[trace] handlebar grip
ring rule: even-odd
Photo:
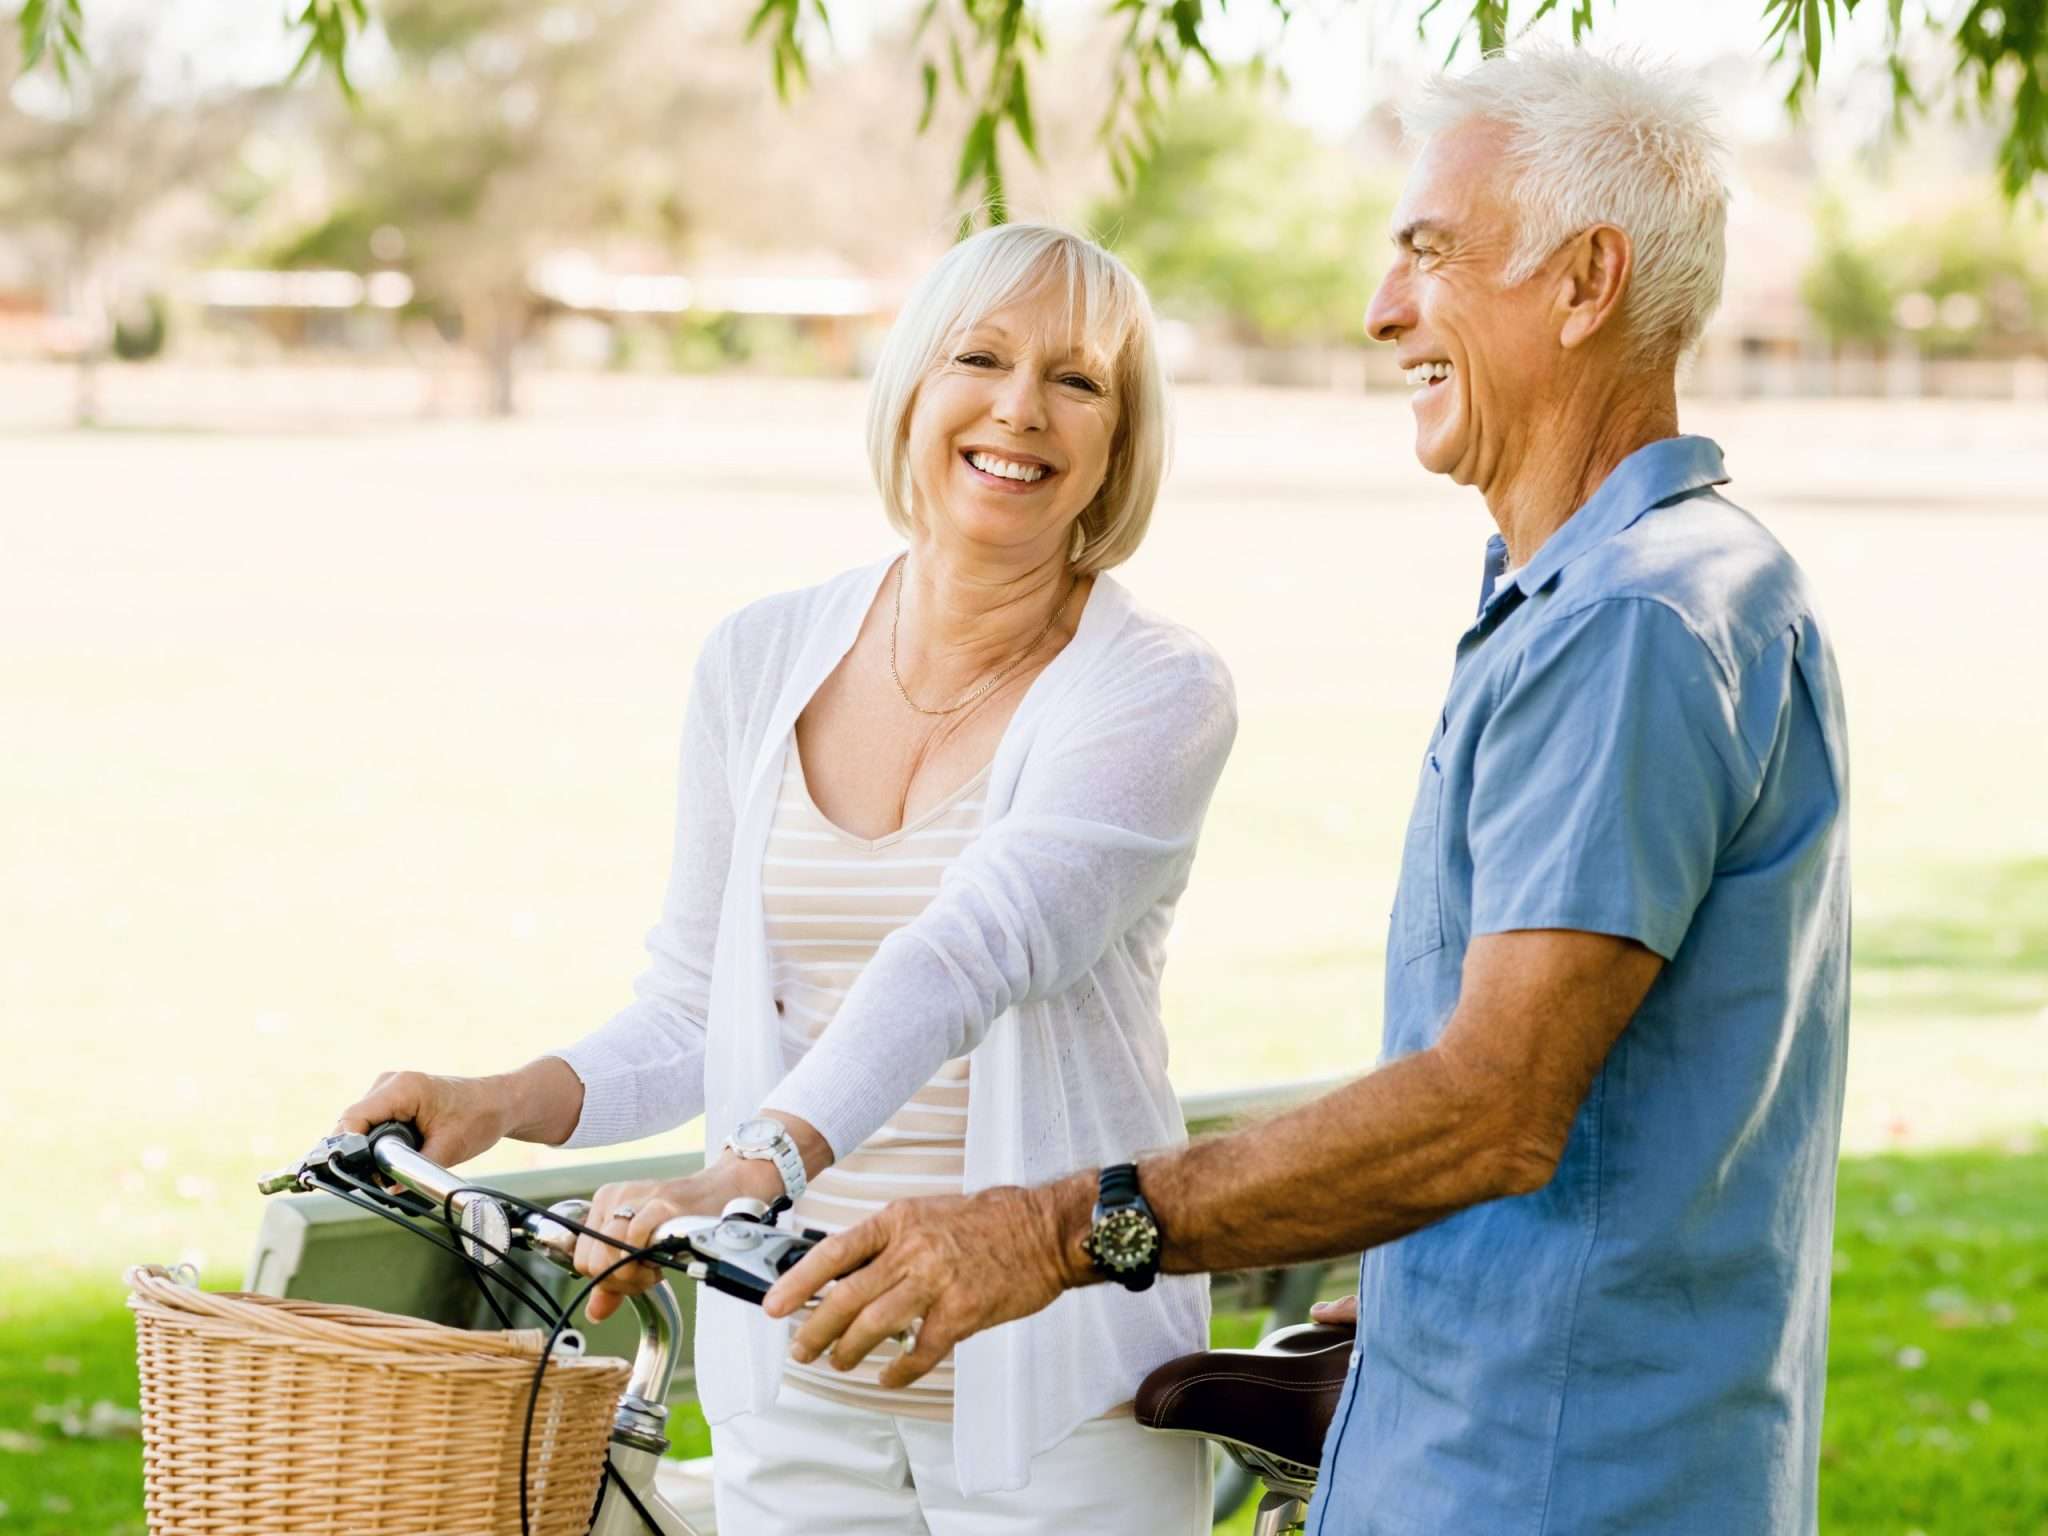
[[[418,1151],[423,1145],[425,1139],[413,1121],[386,1121],[373,1126],[366,1134],[366,1141],[373,1152],[379,1142],[389,1137],[397,1137],[409,1150]]]

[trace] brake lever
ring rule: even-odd
[[[294,1165],[260,1178],[257,1183],[258,1193],[267,1195],[312,1189],[320,1171],[326,1170],[337,1164],[367,1163],[375,1171],[369,1155],[370,1140],[362,1133],[335,1133],[322,1138]]]
[[[674,1267],[713,1290],[758,1305],[779,1278],[802,1259],[825,1235],[817,1231],[791,1232],[772,1225],[767,1207],[756,1201],[737,1198],[721,1216],[681,1216],[663,1224],[650,1247],[683,1261]]]
[[[367,1133],[337,1132],[321,1138],[294,1166],[259,1178],[256,1189],[263,1195],[316,1189],[321,1171],[336,1171],[361,1181],[373,1181],[378,1177],[373,1147],[382,1139],[394,1136],[415,1151],[422,1145],[422,1136],[411,1122],[391,1121],[372,1127]]]

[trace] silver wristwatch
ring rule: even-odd
[[[771,1161],[781,1175],[787,1199],[793,1204],[804,1194],[807,1182],[802,1156],[784,1125],[778,1120],[768,1117],[757,1117],[742,1121],[724,1143],[724,1149],[742,1158]]]

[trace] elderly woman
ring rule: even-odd
[[[581,1147],[638,1138],[704,1114],[712,1160],[693,1177],[600,1189],[590,1224],[634,1245],[676,1213],[715,1212],[736,1195],[792,1198],[797,1223],[836,1232],[897,1197],[1032,1183],[1184,1140],[1158,1009],[1164,942],[1236,724],[1228,674],[1197,637],[1141,610],[1107,573],[1139,546],[1163,471],[1164,390],[1147,296],[1128,270],[1097,246],[1053,227],[1006,225],[959,244],[918,284],[889,338],[871,395],[868,447],[884,510],[908,550],[810,589],[763,599],[718,625],[698,662],[685,726],[673,874],[637,1002],[584,1040],[500,1078],[389,1077],[344,1114],[344,1125],[414,1117],[440,1161],[469,1158],[502,1136]],[[697,1380],[713,1433],[719,1528],[739,1533],[1186,1531],[1208,1528],[1207,1451],[1137,1429],[1127,1406],[1149,1368],[1206,1342],[1206,1288],[1190,1277],[1139,1289],[1098,1286],[1039,1316],[978,1336],[906,1387],[894,1342],[802,1364],[787,1357],[788,1325],[708,1291],[700,1299]],[[656,1277],[640,1265],[612,1277],[589,1308],[599,1318]],[[594,1275],[617,1251],[586,1236],[579,1267]]]

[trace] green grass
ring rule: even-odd
[[[1823,1529],[1832,1532],[1926,1532],[1928,1536],[2044,1536],[2048,1531],[2048,1154],[1968,1154],[1929,1159],[1890,1157],[1847,1163],[1841,1172],[1833,1294],[1829,1398],[1823,1447]]]
[[[1845,1162],[1840,1181],[1827,1414],[1823,1449],[1822,1530],[1836,1536],[2048,1536],[2048,1259],[2048,1151],[1874,1157]],[[0,1493],[4,1536],[102,1536],[141,1531],[139,1449],[134,1440],[73,1440],[37,1417],[99,1400],[133,1406],[132,1331],[116,1290],[102,1284],[53,1292],[24,1287],[17,1276],[0,1289],[7,1345],[0,1359]],[[1220,1318],[1218,1341],[1243,1344],[1253,1328],[1242,1318]],[[1249,1532],[1248,1513],[1225,1529]]]

